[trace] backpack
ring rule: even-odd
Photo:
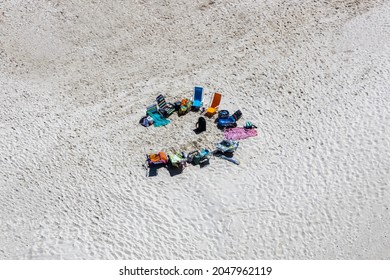
[[[199,132],[207,131],[206,130],[206,121],[204,117],[199,117],[197,124],[197,128]]]

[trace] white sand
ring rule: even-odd
[[[283,1],[279,0],[153,1],[94,1],[29,1],[13,0],[0,3],[0,258],[5,259],[368,259],[390,259],[390,250],[390,1]],[[239,125],[249,119],[259,127],[259,137],[243,140],[235,156],[242,162],[240,166],[215,158],[206,168],[189,167],[181,175],[170,177],[168,170],[160,169],[158,176],[147,178],[142,166],[145,153],[172,148],[191,150],[195,145],[210,147],[221,138],[221,133],[210,123],[207,135],[195,135],[192,130],[199,115],[192,113],[180,118],[173,116],[171,125],[161,128],[144,128],[137,123],[158,93],[164,93],[169,101],[191,96],[195,84],[204,86],[207,102],[214,91],[223,92],[222,108],[232,111],[239,108],[244,114]]]

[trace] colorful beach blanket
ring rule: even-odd
[[[149,111],[148,115],[152,118],[153,118],[154,122],[153,122],[155,127],[164,126],[170,123],[170,120],[168,120],[164,118],[158,113],[150,113]]]
[[[257,136],[258,135],[256,129],[248,129],[240,127],[235,127],[237,128],[230,128],[225,130],[224,135],[225,139],[230,140],[238,140],[245,139],[251,137]]]
[[[155,127],[164,126],[170,123],[170,120],[165,119],[158,111],[156,102],[147,107],[146,114],[153,119],[153,122]]]

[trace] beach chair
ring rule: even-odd
[[[158,172],[157,170],[162,167],[166,167],[168,163],[168,158],[167,154],[161,151],[160,152],[153,154],[147,154],[146,157],[146,165],[145,165],[147,173],[146,176],[148,177],[152,176],[156,176]]]
[[[203,87],[197,86],[195,86],[194,91],[194,93],[192,101],[192,109],[195,110],[199,110],[201,107],[203,103]]]
[[[165,117],[169,117],[174,111],[175,113],[175,108],[173,104],[169,103],[167,103],[163,95],[160,94],[160,95],[156,97],[156,100],[159,108],[159,112]]]
[[[213,95],[209,108],[208,107],[205,114],[210,117],[212,116],[218,111],[218,107],[219,107],[221,101],[222,95],[222,94],[217,92]]]
[[[169,160],[172,166],[173,167],[182,170],[186,167],[186,164],[187,162],[185,154],[183,152],[180,152],[176,153],[172,153],[168,154]]]
[[[187,162],[194,164],[192,165],[196,165],[198,164],[202,166],[209,164],[210,156],[210,151],[207,149],[203,149],[199,151],[197,150],[192,152],[188,154],[187,158]]]
[[[158,111],[156,103],[154,103],[147,107],[147,109],[146,114],[152,118],[153,120],[154,126],[158,127],[160,126],[164,126],[170,123],[170,120],[165,119]]]
[[[162,166],[166,165],[168,162],[168,158],[165,152],[159,152],[155,154],[147,154],[146,157],[147,166],[149,167]]]

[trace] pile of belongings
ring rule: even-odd
[[[207,149],[203,149],[199,151],[197,150],[192,152],[188,154],[187,160],[188,162],[193,164],[194,165],[204,165],[209,164],[209,159],[210,151]]]
[[[193,165],[198,165],[203,166],[209,163],[210,155],[210,151],[206,149],[197,150],[192,152],[187,155],[183,152],[171,152],[167,154],[161,151],[157,153],[151,154],[146,154],[146,164],[145,166],[148,172],[147,174],[150,174],[152,170],[156,173],[158,168],[163,167],[168,167],[169,170],[175,170],[180,173],[184,170],[187,165],[187,163],[191,163]]]
[[[216,145],[216,151],[218,151],[224,153],[232,153],[237,150],[238,146],[239,146],[239,142],[238,141],[228,140],[224,140],[217,144]]]
[[[216,144],[216,148],[213,152],[214,155],[221,158],[229,161],[238,165],[240,164],[239,160],[231,158],[233,157],[233,153],[236,151],[239,146],[239,142],[238,141],[226,140],[220,141],[222,142]]]
[[[162,152],[159,152],[155,154],[150,154],[146,155],[147,166],[150,167],[159,166],[163,166],[167,164],[168,162],[168,157],[166,153]]]
[[[175,170],[176,174],[180,173],[189,163],[202,166],[209,163],[211,155],[227,160],[236,164],[241,163],[232,156],[239,146],[238,140],[247,139],[245,138],[257,136],[257,127],[249,121],[242,127],[236,126],[242,115],[241,109],[236,110],[231,116],[228,110],[220,110],[220,105],[222,97],[221,93],[215,92],[210,101],[210,105],[203,107],[204,103],[203,88],[196,85],[192,99],[184,98],[173,103],[166,102],[165,97],[161,94],[158,95],[154,103],[147,107],[146,115],[140,119],[140,124],[146,127],[153,125],[156,127],[164,126],[172,122],[168,119],[175,111],[180,116],[185,114],[191,110],[198,112],[202,115],[199,119],[194,130],[196,134],[206,131],[206,119],[203,116],[212,117],[218,113],[215,123],[219,129],[223,130],[224,140],[216,144],[215,149],[210,152],[207,148],[193,151],[187,155],[183,152],[172,151],[165,153],[161,151],[155,154],[151,154],[147,155],[147,168],[152,168],[157,169],[160,167],[168,167],[169,171]]]
[[[164,126],[170,123],[170,120],[166,119],[159,111],[157,107],[157,104],[154,103],[147,107],[147,111],[146,113],[147,117],[149,117],[153,119],[153,123],[155,127]]]
[[[178,152],[176,153],[171,153],[168,155],[170,163],[171,163],[172,167],[182,170],[186,167],[187,160],[186,156],[184,152]]]
[[[145,127],[147,127],[153,124],[154,122],[153,118],[150,116],[145,116],[141,118],[139,122],[139,123]]]
[[[237,125],[237,121],[242,117],[242,113],[240,109],[235,112],[230,116],[229,117],[229,112],[226,110],[221,110],[218,114],[217,123],[217,127],[221,129],[222,128],[236,127]]]
[[[179,116],[182,115],[186,114],[189,110],[191,108],[191,104],[192,104],[190,100],[185,98],[183,99],[182,99],[180,107],[178,112]]]

